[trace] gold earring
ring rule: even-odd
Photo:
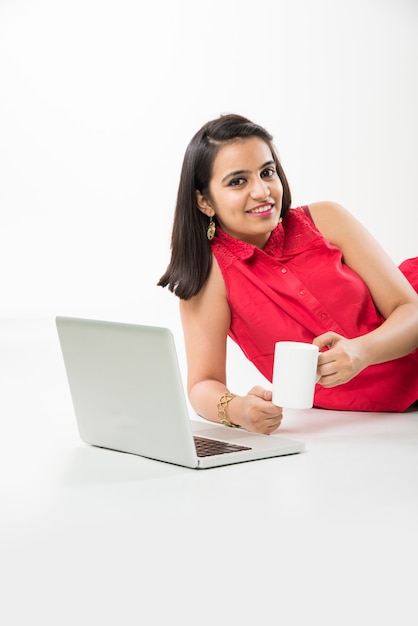
[[[207,237],[210,242],[213,238],[215,234],[216,226],[215,222],[213,221],[213,217],[210,217],[210,221],[207,230]]]

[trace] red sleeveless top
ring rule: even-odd
[[[275,228],[263,250],[228,235],[218,226],[211,246],[224,278],[231,315],[229,335],[240,347],[246,356],[271,383],[275,342],[282,340],[312,342],[315,337],[327,331],[334,331],[350,339],[371,331],[383,323],[383,318],[376,309],[367,287],[360,277],[343,263],[341,251],[326,240],[305,213],[306,207],[291,210],[281,223]],[[418,349],[410,354],[396,360],[368,367],[347,383],[328,390],[317,384],[315,394],[315,406],[329,409],[363,411],[403,411],[418,399]],[[418,284],[418,257],[404,262],[400,268],[417,290]]]

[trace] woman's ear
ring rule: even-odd
[[[202,194],[199,190],[195,190],[197,205],[200,211],[202,212],[209,217],[213,217],[215,215],[215,211],[214,211],[208,198]]]

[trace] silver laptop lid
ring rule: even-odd
[[[86,443],[195,468],[198,462],[192,434],[190,420],[172,332],[166,328],[64,317],[56,317],[56,323],[80,436]]]

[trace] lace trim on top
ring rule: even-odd
[[[222,266],[227,267],[238,259],[245,261],[251,258],[257,251],[262,252],[278,259],[282,259],[288,252],[292,252],[305,246],[320,236],[312,221],[305,214],[301,208],[289,210],[288,215],[284,218],[283,222],[278,224],[272,232],[266,245],[262,251],[254,245],[232,237],[226,233],[217,225],[216,235],[211,243],[213,251]]]

